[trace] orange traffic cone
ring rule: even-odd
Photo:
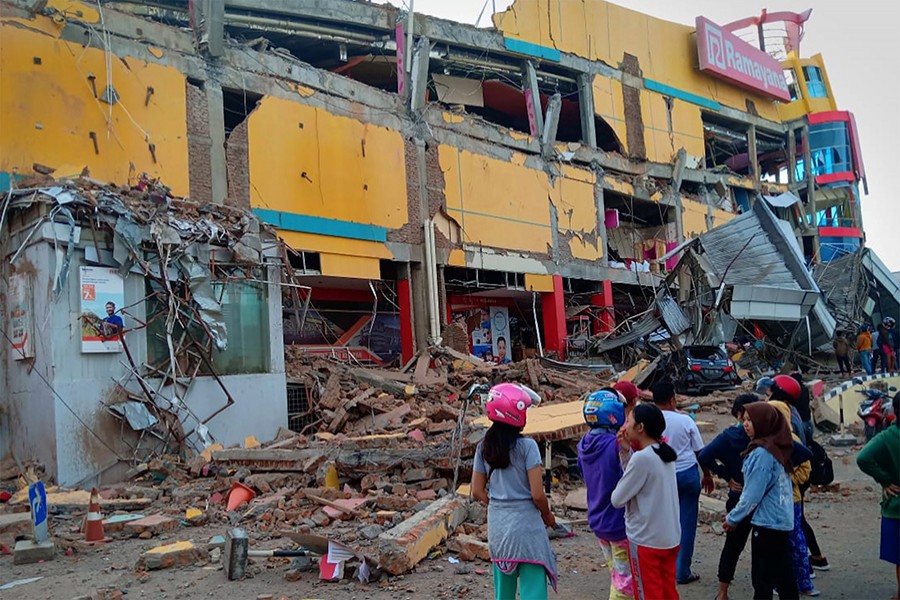
[[[249,502],[255,498],[256,494],[254,491],[245,485],[239,482],[234,482],[233,486],[228,495],[226,510],[230,512],[234,510],[241,505]]]
[[[85,530],[85,541],[91,543],[108,541],[104,534],[103,523],[103,517],[100,511],[99,496],[96,488],[92,489],[89,507],[89,511],[87,516]]]

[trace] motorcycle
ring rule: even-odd
[[[861,401],[857,414],[864,424],[865,438],[867,442],[893,422],[896,417],[893,413],[892,402],[892,396],[883,390],[871,388],[872,389],[858,389],[857,392],[865,396],[865,400]],[[889,387],[890,392],[896,392],[897,387]]]

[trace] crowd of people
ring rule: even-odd
[[[652,389],[652,401],[639,401],[641,393],[633,383],[623,381],[587,396],[582,412],[589,431],[579,443],[578,463],[587,489],[589,526],[596,536],[610,574],[609,600],[667,600],[679,598],[678,587],[700,580],[692,568],[700,491],[713,492],[715,476],[725,482],[728,492],[724,522],[725,540],[719,559],[717,600],[727,600],[740,555],[750,539],[751,579],[755,598],[791,600],[820,594],[813,581],[816,571],[831,568],[804,513],[804,494],[810,485],[825,477],[829,464],[824,449],[813,440],[809,392],[798,375],[780,375],[758,381],[755,392],[736,397],[730,411],[736,421],[705,446],[692,416],[676,410],[675,391],[669,382],[658,382]],[[557,528],[542,482],[543,466],[537,442],[522,435],[528,408],[541,402],[536,392],[517,384],[501,384],[492,388],[486,407],[492,425],[476,451],[472,484],[473,498],[488,504],[488,542],[493,565],[495,599],[502,600],[535,600],[548,598],[548,584],[557,589],[557,562],[544,528]],[[896,423],[869,442],[858,456],[859,467],[882,486],[881,558],[895,566],[900,596],[900,424]],[[892,400],[897,412],[900,392]]]
[[[870,376],[880,370],[881,373],[894,372],[898,366],[897,358],[900,353],[900,332],[896,328],[896,321],[891,317],[886,317],[874,330],[870,324],[862,324],[856,336],[854,346],[843,332],[838,332],[833,342],[833,346],[841,375],[852,375],[854,371],[854,364],[851,354],[854,347],[859,358],[861,369]]]

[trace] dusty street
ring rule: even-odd
[[[228,582],[219,564],[135,573],[134,566],[141,552],[159,544],[187,539],[202,543],[224,530],[220,525],[197,528],[184,528],[151,540],[131,539],[117,541],[70,556],[58,556],[54,562],[14,567],[11,555],[0,557],[0,584],[24,578],[44,577],[39,581],[0,592],[0,598],[68,600],[88,596],[112,598],[117,595],[96,595],[103,589],[119,590],[128,598],[268,598],[348,598],[352,599],[425,598],[490,598],[492,585],[489,563],[479,561],[451,564],[448,553],[420,564],[413,573],[372,584],[319,582],[317,571],[303,572],[298,581],[287,581],[288,559],[256,560],[250,578],[236,582]],[[893,588],[893,571],[878,559],[879,519],[877,487],[855,467],[856,449],[827,448],[835,463],[836,481],[841,482],[840,493],[816,493],[808,495],[808,515],[833,569],[829,572],[818,572],[815,583],[824,598],[889,599]],[[561,569],[558,599],[605,598],[608,593],[608,577],[592,533],[582,525],[573,539],[553,541]],[[702,576],[700,582],[678,588],[683,599],[709,599],[715,596],[717,560],[724,538],[714,532],[708,524],[699,525],[695,557],[695,571]],[[732,598],[751,598],[749,547],[744,553],[732,591]],[[697,418],[726,424],[725,416],[700,412]],[[576,520],[584,514],[569,510],[568,517]],[[274,547],[278,543],[271,539],[264,547]]]

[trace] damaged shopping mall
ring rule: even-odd
[[[601,378],[635,362],[638,343],[721,344],[746,336],[768,340],[781,351],[810,354],[842,328],[897,312],[900,294],[865,241],[860,209],[867,182],[855,119],[836,104],[822,56],[803,56],[799,45],[810,13],[770,13],[724,25],[699,15],[691,26],[667,22],[602,1],[518,0],[481,28],[357,0],[88,2],[0,0],[0,103],[4,116],[0,169],[4,321],[0,454],[38,460],[61,485],[116,481],[134,466],[168,452],[189,456],[210,447],[273,439],[281,427],[300,434],[365,435],[422,418],[413,428],[437,435],[453,430],[459,416],[416,407],[411,416],[381,394],[415,405],[418,390],[432,390],[430,401],[465,392],[449,373],[474,355],[485,380],[517,368],[519,379],[573,401],[585,391],[568,369],[575,361]],[[852,278],[832,277],[838,261],[853,262]],[[735,65],[727,46],[746,59]]]

